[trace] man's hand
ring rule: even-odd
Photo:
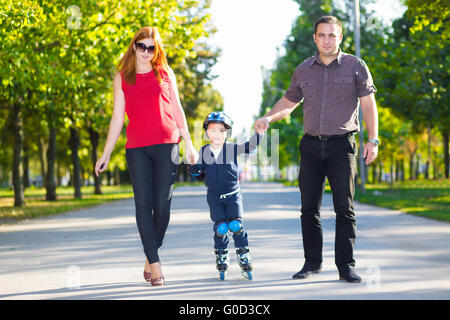
[[[371,142],[367,142],[364,146],[363,157],[364,158],[366,159],[365,164],[368,165],[374,161],[377,157],[378,153],[378,146],[375,144]]]
[[[378,113],[375,98],[373,93],[368,95],[360,98],[360,104],[363,115],[364,122],[367,130],[368,137],[378,137]],[[367,165],[374,161],[378,154],[378,146],[371,142],[367,142],[364,147],[363,156],[366,160],[365,163]]]
[[[259,134],[263,134],[264,132],[268,130],[270,122],[274,122],[282,119],[288,116],[300,103],[293,102],[289,100],[283,96],[274,106],[271,110],[267,112],[264,116],[256,120],[254,124],[255,131]]]
[[[268,129],[269,127],[269,121],[265,118],[264,117],[256,120],[254,124],[255,131],[260,135],[264,134]]]

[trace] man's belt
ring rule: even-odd
[[[347,133],[338,135],[322,135],[314,136],[309,134],[305,134],[305,136],[315,139],[323,141],[344,138],[355,135],[358,132],[356,131],[352,131]]]

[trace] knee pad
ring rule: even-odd
[[[226,235],[228,232],[228,224],[225,222],[221,222],[223,223],[218,224],[216,228],[215,227],[215,232],[218,237],[222,237]]]
[[[228,226],[230,230],[231,231],[236,234],[238,234],[243,231],[243,227],[242,223],[240,219],[235,219],[230,222]]]

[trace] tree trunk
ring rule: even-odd
[[[49,137],[49,142],[47,152],[47,172],[45,180],[46,194],[46,201],[56,201],[57,198],[56,193],[55,169],[56,149],[56,130],[54,122],[53,116],[50,112],[48,115]]]
[[[376,164],[372,166],[372,183],[374,184],[376,183],[377,175],[377,164]]]
[[[30,187],[30,178],[29,159],[29,148],[24,143],[23,153],[24,151],[23,164],[23,184],[24,190],[29,187]]]
[[[420,153],[417,153],[417,157],[415,171],[415,179],[413,180],[417,180],[419,178],[420,170],[420,166],[421,160],[420,162],[421,158]]]
[[[395,182],[398,182],[400,179],[400,160],[396,160],[395,163]]]
[[[404,164],[404,160],[402,157],[401,162],[401,181],[404,182],[405,178],[405,169]]]
[[[81,200],[82,196],[81,188],[82,184],[80,176],[81,169],[80,160],[78,155],[78,151],[80,146],[80,141],[78,132],[78,128],[70,127],[70,134],[69,145],[71,149],[72,156],[73,172],[74,197]]]
[[[429,174],[430,164],[429,160],[426,160],[424,172],[424,177],[425,179],[429,179]]]
[[[41,171],[42,181],[42,185],[45,185],[46,173],[46,145],[43,137],[42,136],[39,140],[38,145],[39,158]]]
[[[118,166],[115,166],[114,169],[114,185],[120,185],[120,170]]]
[[[112,177],[111,172],[109,169],[106,171],[107,179],[107,185],[110,186],[111,186],[111,179]]]
[[[424,175],[425,179],[429,179],[430,177],[429,173],[430,169],[431,160],[432,156],[431,151],[431,129],[429,126],[427,129],[428,146],[428,150],[427,159],[425,165],[425,170]]]
[[[449,154],[449,132],[447,131],[446,130],[443,134],[444,153],[444,157],[445,173],[445,178],[448,179],[449,177]]]
[[[98,159],[97,156],[97,150],[99,143],[99,133],[96,131],[91,127],[89,127],[88,130],[90,138],[92,150],[91,148],[91,156],[93,168],[92,173],[93,173],[95,189],[95,194],[102,194],[101,186],[101,182],[102,178],[101,175],[97,176],[96,177],[95,170],[95,166]]]
[[[20,104],[13,104],[13,117],[14,139],[13,164],[13,175],[14,197],[14,207],[20,207],[24,206],[25,202],[24,198],[23,179],[23,169],[22,165],[23,161],[23,140],[24,142],[23,133],[23,127],[22,110]]]
[[[432,165],[433,167],[433,178],[434,180],[438,179],[438,162],[437,152],[435,151],[433,151]]]
[[[379,165],[378,178],[378,182],[380,183],[382,182],[383,172],[383,162],[381,161],[379,161]]]
[[[394,173],[395,173],[394,168],[394,159],[392,155],[390,165],[390,184],[393,185],[394,183],[394,178],[395,180]]]
[[[56,161],[56,183],[57,187],[61,186],[62,179],[60,167],[61,167],[60,165],[60,161]]]
[[[410,164],[409,168],[410,174],[410,180],[414,180],[415,174],[414,175],[415,169],[414,171],[415,165],[414,159],[416,151],[414,150],[410,155]]]
[[[89,181],[88,179],[88,183],[86,183],[85,176],[84,168],[82,167],[80,167],[81,181],[81,185],[89,185]]]

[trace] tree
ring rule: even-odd
[[[448,86],[449,80],[448,69],[442,66],[449,66],[449,42],[448,42],[450,30],[450,5],[448,1],[444,0],[421,0],[415,1],[409,0],[405,0],[406,5],[408,6],[407,17],[414,20],[414,24],[409,29],[412,34],[425,32],[428,37],[429,43],[433,48],[433,56],[438,65],[433,65],[429,63],[428,68],[434,70],[428,73],[434,73],[437,77],[428,82],[432,88],[432,96],[438,98],[434,101],[435,110],[438,111],[440,121],[439,128],[442,134],[444,147],[443,149],[444,155],[445,177],[449,178],[450,159],[449,148],[449,138],[450,134],[449,121],[449,99]]]
[[[23,34],[29,32],[41,24],[44,18],[42,9],[33,1],[22,1],[11,5],[6,1],[2,0],[0,3],[0,35],[1,49],[0,70],[2,77],[2,90],[0,90],[0,101],[2,101],[3,105],[10,109],[12,116],[12,125],[14,140],[13,163],[12,168],[13,174],[14,196],[14,205],[19,207],[24,205],[23,183],[23,169],[22,165],[23,157],[23,109],[27,104],[30,94],[31,87],[29,81],[29,75],[19,71],[24,67],[31,67],[30,63],[32,59],[33,50],[31,46],[25,47],[18,45],[23,38]]]
[[[40,137],[38,150],[47,191],[47,200],[56,200],[55,163],[59,153],[56,148],[59,135],[67,131],[71,132],[69,142],[59,146],[63,151],[69,146],[72,156],[74,193],[76,197],[81,197],[80,171],[83,172],[78,151],[84,149],[80,142],[81,131],[85,128],[91,141],[92,169],[96,160],[96,151],[100,143],[100,136],[105,136],[101,128],[105,128],[112,111],[112,81],[117,63],[135,32],[144,25],[158,26],[165,41],[165,46],[173,68],[179,66],[187,59],[196,59],[198,51],[208,51],[196,46],[198,39],[207,37],[210,31],[208,10],[210,1],[164,1],[158,0],[143,2],[129,1],[72,1],[69,7],[65,1],[44,2],[35,0],[7,2],[0,0],[0,28],[1,51],[0,68],[2,89],[0,95],[1,106],[8,109],[7,113],[15,117],[9,117],[16,143],[2,139],[2,143],[16,148],[13,164],[14,184],[19,189],[15,192],[19,200],[23,192],[18,181],[22,181],[23,115],[40,119],[35,129],[48,137]],[[221,99],[206,82],[200,81],[195,89],[197,97],[208,95]],[[216,62],[213,54],[205,55],[204,61]],[[96,192],[100,193],[100,180],[96,178]],[[194,114],[196,107],[193,101],[192,109]],[[212,102],[210,96],[205,101]],[[119,161],[124,164],[123,156]]]
[[[411,13],[407,11],[403,17],[394,21],[392,33],[378,44],[378,48],[374,52],[372,63],[376,66],[377,73],[376,78],[380,80],[381,89],[378,95],[384,105],[389,106],[396,115],[406,121],[412,121],[414,125],[412,129],[416,133],[426,130],[430,133],[434,127],[441,132],[443,139],[446,177],[448,178],[448,140],[450,128],[450,105],[448,92],[449,82],[448,70],[443,67],[448,59],[448,53],[450,49],[448,42],[443,41],[441,30],[432,31],[433,27],[430,25],[412,33],[415,24],[409,17]],[[431,156],[429,151],[429,162]]]
[[[428,27],[434,32],[441,31],[440,35],[444,41],[448,40],[450,28],[448,23],[450,18],[450,5],[448,1],[444,0],[404,0],[404,2],[408,8],[408,18],[414,21],[410,29],[414,33]]]

